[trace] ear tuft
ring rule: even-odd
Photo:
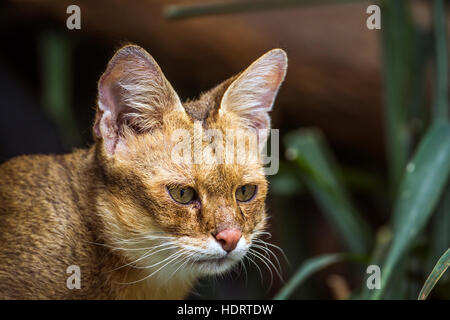
[[[94,133],[96,137],[102,139],[106,150],[110,153],[114,153],[117,144],[121,137],[122,131],[127,127],[137,134],[149,131],[161,124],[164,112],[175,109],[183,110],[180,100],[162,72],[155,60],[141,47],[134,45],[128,45],[118,50],[108,64],[107,69],[101,77],[98,84],[98,105],[96,119],[94,126]]]
[[[274,101],[280,86],[285,76],[287,68],[287,56],[284,50],[280,49],[273,49],[262,56],[241,73],[235,81],[229,86],[222,99],[220,113],[232,112],[241,117],[246,127],[262,130],[270,129],[270,118],[267,112],[271,111]]]

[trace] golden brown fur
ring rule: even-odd
[[[177,261],[160,271],[148,264],[164,261],[173,252],[168,250],[142,259],[150,246],[164,245],[164,239],[175,242],[177,246],[204,248],[207,240],[223,228],[236,228],[242,231],[243,238],[250,244],[258,231],[264,230],[265,222],[264,200],[267,192],[267,183],[260,163],[228,164],[195,164],[173,163],[170,151],[175,142],[170,139],[175,129],[184,129],[192,134],[194,121],[200,121],[203,128],[238,129],[250,126],[270,125],[265,121],[273,99],[263,115],[254,122],[251,114],[240,114],[224,104],[223,97],[230,84],[239,85],[239,77],[235,77],[204,94],[197,100],[181,104],[154,60],[142,49],[135,46],[126,46],[113,58],[99,83],[99,101],[94,129],[95,144],[87,150],[76,150],[68,155],[28,156],[18,157],[0,165],[0,298],[15,299],[180,299],[186,296],[197,278],[203,275],[198,268],[175,269]],[[187,206],[178,204],[168,195],[167,187],[173,185],[192,186],[198,194],[198,199]],[[249,183],[257,185],[257,193],[251,201],[238,203],[233,197],[237,187]],[[69,275],[66,270],[69,265],[78,265],[81,271],[81,289],[67,289],[66,282]],[[263,75],[270,81],[273,98],[285,73],[285,62],[279,74]],[[283,59],[280,52],[275,52],[276,59]]]

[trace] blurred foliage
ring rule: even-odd
[[[73,107],[71,101],[73,102],[71,76],[73,73],[71,44],[68,39],[61,35],[51,31],[49,31],[42,34],[39,42],[43,72],[42,85],[42,103],[48,116],[51,118],[58,128],[61,137],[65,146],[77,146],[81,144],[81,137],[76,124]]]
[[[194,17],[208,15],[227,14],[266,10],[271,10],[282,9],[314,5],[315,6],[320,5],[359,2],[362,0],[275,0],[241,0],[239,1],[216,1],[207,3],[207,2],[195,4],[183,5],[172,5],[167,7],[165,11],[165,17],[172,19],[178,19],[190,17]]]
[[[352,252],[359,253],[367,253],[370,245],[371,232],[368,226],[354,207],[342,180],[342,175],[338,167],[325,143],[320,131],[312,129],[300,130],[287,135],[285,140],[287,145],[289,146],[286,152],[288,157],[295,161],[300,169],[302,180],[306,186],[312,193],[332,224],[343,238],[348,247]]]
[[[363,256],[352,254],[344,254],[327,254],[314,257],[306,259],[294,275],[290,280],[274,298],[276,300],[283,300],[289,298],[295,290],[297,286],[301,284],[310,276],[314,273],[321,269],[325,268],[333,264],[344,261],[353,261],[363,263],[367,263]]]
[[[382,13],[381,39],[384,63],[385,113],[386,146],[388,158],[390,199],[393,205],[390,225],[380,230],[375,240],[355,207],[341,178],[342,170],[333,158],[319,129],[303,129],[289,134],[285,139],[286,157],[296,163],[302,182],[318,203],[329,222],[341,236],[350,251],[367,255],[371,265],[379,265],[381,269],[381,289],[368,290],[364,280],[360,289],[354,292],[351,298],[364,299],[370,298],[411,299],[419,294],[410,273],[414,266],[421,265],[426,259],[435,261],[449,246],[450,222],[448,181],[450,170],[450,124],[448,120],[448,101],[446,19],[443,0],[435,0],[433,4],[434,30],[429,33],[414,25],[411,16],[409,4],[405,1],[387,1],[381,1]],[[331,254],[308,259],[275,298],[280,299],[287,298],[307,276],[332,263],[338,261],[342,254]],[[434,102],[431,116],[422,101],[425,93],[424,69],[429,58],[433,59],[435,77]],[[448,250],[435,267],[423,289],[420,297],[425,299],[448,265]],[[411,124],[418,116],[423,124],[430,120],[423,133],[413,131]],[[429,55],[425,49],[431,35],[434,35],[434,55]],[[434,212],[435,218],[432,227],[432,234],[427,233],[426,227]],[[426,277],[426,271],[416,267],[421,275],[421,279]],[[426,239],[425,244],[421,243],[422,235]],[[374,248],[369,255],[369,249],[374,243]],[[414,140],[419,140],[415,147]]]

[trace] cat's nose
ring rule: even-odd
[[[242,234],[240,230],[236,229],[227,229],[220,231],[215,237],[217,240],[222,246],[224,250],[228,252],[228,253],[232,251],[236,248],[237,244],[242,236]]]

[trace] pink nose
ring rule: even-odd
[[[221,231],[215,236],[217,240],[222,246],[225,251],[229,252],[233,251],[236,248],[237,244],[240,239],[242,235],[241,231],[236,229],[226,229],[222,231]]]

